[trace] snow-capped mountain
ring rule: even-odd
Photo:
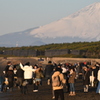
[[[40,45],[52,43],[63,43],[70,42],[87,41],[99,41],[100,39],[100,2],[96,3],[95,3],[88,6],[75,13],[61,19],[46,25],[39,27],[30,29],[20,32],[11,33],[0,36],[0,46],[16,46],[16,42],[18,45],[19,46],[25,46],[36,45]]]
[[[88,39],[90,40],[95,38],[96,40],[100,40],[100,3],[95,3],[93,4],[88,6],[73,14],[59,20],[51,23],[47,25],[45,25],[39,28],[32,31],[31,32],[30,34],[36,37],[47,38],[47,37],[50,38],[65,37],[76,37],[84,39]]]

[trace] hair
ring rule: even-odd
[[[29,66],[30,64],[30,62],[27,62],[27,63],[24,64],[27,65]]]
[[[69,69],[75,71],[75,69],[73,68],[71,68]]]
[[[48,63],[52,63],[52,61],[48,61]]]
[[[11,61],[8,61],[7,64],[11,64]]]
[[[83,70],[88,68],[85,66],[84,65]]]
[[[58,72],[62,73],[62,69],[60,68],[56,68],[55,71],[60,71]]]
[[[60,66],[61,68],[62,65],[60,63],[56,66]]]

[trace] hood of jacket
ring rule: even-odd
[[[53,77],[57,76],[61,74],[59,71],[55,71],[53,75],[51,76]]]
[[[65,81],[63,74],[58,71],[55,71],[53,75],[52,74],[52,78],[59,75],[61,81],[64,85],[66,83],[66,79]],[[63,85],[59,85],[61,86],[53,87],[52,86],[53,90],[56,90],[63,89]]]

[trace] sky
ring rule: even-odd
[[[2,35],[15,32],[23,31],[31,28],[35,28],[36,27],[45,25],[58,20],[68,16],[69,15],[74,13],[89,5],[90,5],[96,2],[100,2],[100,0],[0,0],[0,35]]]

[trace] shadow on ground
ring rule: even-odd
[[[33,92],[33,85],[28,85],[28,93],[26,95],[21,93],[20,90],[19,91],[17,87],[15,87],[13,91],[14,92],[9,92],[9,91],[2,93],[0,93],[0,100],[52,100],[52,92],[50,84],[49,87],[46,83],[46,81],[44,78],[43,83],[43,85],[41,86],[39,86],[39,91],[36,93]],[[96,89],[97,88],[93,88],[89,87],[89,91],[88,93],[84,93],[83,90],[83,88],[82,79],[77,79],[75,85],[76,92],[76,96],[70,97],[66,91],[67,91],[67,88],[64,88],[64,92],[65,100],[100,100],[100,95],[95,93]]]

